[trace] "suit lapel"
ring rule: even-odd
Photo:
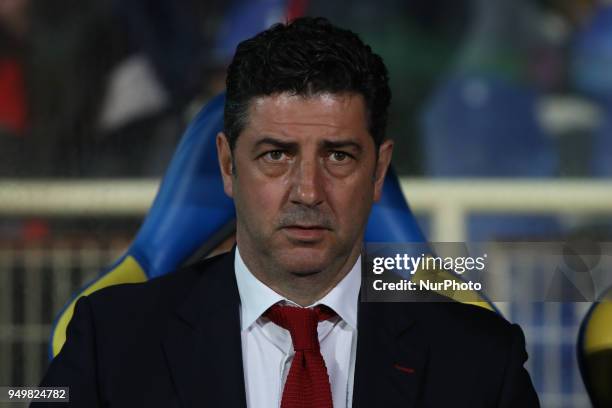
[[[359,302],[356,364],[353,393],[353,408],[386,407],[415,407],[418,403],[428,356],[428,346],[423,336],[418,333],[418,322],[414,317],[418,308],[416,303],[377,303]]]
[[[235,279],[233,264],[233,251],[214,260],[201,275],[194,288],[170,320],[167,334],[163,343],[171,373],[183,407],[245,407],[246,403],[243,371],[239,311],[239,295]]]

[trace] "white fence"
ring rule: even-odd
[[[415,212],[431,214],[432,220],[431,240],[441,242],[463,242],[466,238],[466,215],[472,213],[541,213],[565,216],[569,215],[604,214],[612,216],[612,181],[559,181],[555,180],[461,179],[454,180],[401,178],[401,187]],[[41,216],[143,216],[150,206],[158,188],[159,180],[151,180],[39,181],[0,181],[0,216],[36,215]]]

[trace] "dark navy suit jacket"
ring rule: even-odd
[[[171,274],[140,284],[119,285],[104,289],[78,300],[63,349],[51,364],[40,386],[70,386],[70,407],[246,407],[242,361],[239,310],[240,300],[233,268],[233,251],[200,262]],[[486,407],[527,408],[540,406],[528,374],[523,367],[526,357],[522,330],[494,313],[478,307],[452,302],[360,303],[358,310],[358,335],[353,397],[353,408],[377,407]]]

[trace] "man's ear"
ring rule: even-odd
[[[220,170],[222,176],[224,189],[225,193],[230,197],[233,198],[233,175],[232,154],[227,137],[223,132],[219,132],[216,137],[216,142],[217,152]]]
[[[382,195],[382,191],[385,177],[392,158],[393,144],[393,140],[386,140],[379,146],[378,153],[378,158],[376,166],[374,181],[374,201],[377,202],[379,201]]]

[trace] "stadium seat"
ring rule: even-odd
[[[199,112],[185,132],[176,150],[153,203],[140,229],[130,247],[113,265],[76,293],[59,314],[53,325],[49,352],[51,357],[58,354],[65,340],[65,332],[77,299],[104,287],[120,283],[141,282],[170,272],[177,268],[202,247],[214,247],[225,238],[218,233],[231,227],[234,220],[234,209],[232,200],[225,195],[218,166],[214,136],[222,129],[224,97],[219,95],[211,101]]]
[[[578,361],[583,380],[594,408],[612,407],[612,323],[612,287],[609,287],[591,307],[582,323],[577,344]]]

